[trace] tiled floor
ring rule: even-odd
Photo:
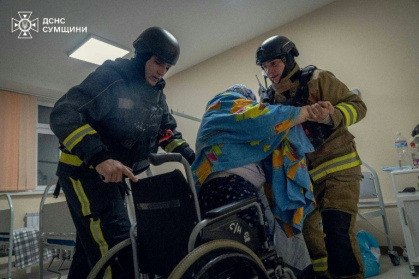
[[[378,275],[370,277],[372,279],[407,279],[414,278],[410,271],[409,264],[405,261],[403,257],[400,257],[400,265],[396,266],[393,265],[388,255],[383,255],[381,256],[380,265],[380,271]],[[417,270],[416,275],[416,277],[419,271],[419,270]]]
[[[375,279],[405,279],[416,278],[418,277],[413,277],[410,271],[408,263],[401,257],[399,266],[394,266],[391,261],[388,255],[382,255],[380,262],[380,271],[378,275],[370,277],[368,278]],[[13,279],[39,279],[38,266],[31,267],[31,273],[26,273],[26,270],[14,270],[12,274]],[[6,278],[7,274],[7,263],[4,263],[4,259],[2,257],[0,267],[0,279]],[[44,279],[49,279],[58,278],[58,275],[47,271],[44,271]],[[68,269],[70,262],[66,261],[63,266],[64,270],[62,272],[63,276],[60,279],[66,279],[67,275]],[[53,266],[57,267],[59,263],[58,263]],[[419,270],[418,271],[416,274],[418,274]],[[47,261],[46,264],[47,267]]]

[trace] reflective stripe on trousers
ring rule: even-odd
[[[311,177],[314,182],[324,177],[329,174],[340,171],[348,169],[362,164],[361,160],[357,152],[351,153],[328,161],[309,171]]]
[[[120,189],[116,183],[105,183],[101,181],[98,175],[92,175],[81,170],[77,177],[60,177],[60,183],[65,194],[74,223],[77,230],[76,252],[69,272],[68,279],[79,278],[86,278],[91,269],[96,263],[110,248],[129,237],[130,223],[123,200],[123,196]],[[115,273],[114,275],[109,267],[102,278],[115,278]]]
[[[95,219],[91,217],[89,218],[90,224],[89,226],[91,235],[96,243],[102,257],[108,250],[108,245],[103,235],[100,225],[101,220],[99,219],[95,220]],[[91,216],[92,214],[90,207],[90,202],[85,193],[82,185],[80,180],[74,180],[73,178],[69,178],[73,186],[74,191],[76,194],[80,203],[81,213],[82,211],[83,216]],[[108,267],[105,272],[103,279],[112,279],[112,272],[111,267]],[[96,249],[93,246],[92,249]]]

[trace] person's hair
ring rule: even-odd
[[[246,99],[250,99],[254,101],[256,101],[256,97],[250,88],[249,88],[242,84],[235,84],[227,89],[226,92],[235,92],[240,94],[246,98]]]

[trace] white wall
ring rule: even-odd
[[[256,92],[258,87],[255,75],[261,76],[261,69],[255,65],[255,50],[266,38],[278,34],[285,35],[294,41],[301,55],[296,60],[302,67],[310,64],[331,71],[351,89],[358,89],[368,108],[368,113],[364,120],[349,129],[356,137],[357,147],[362,159],[366,161],[378,172],[385,201],[394,204],[395,198],[389,175],[381,170],[381,166],[395,166],[397,162],[394,147],[395,131],[400,131],[408,138],[415,125],[419,123],[419,76],[419,0],[338,0],[314,12],[232,49],[173,76],[167,80],[166,94],[170,108],[200,118],[209,99],[234,83],[243,83]],[[188,141],[194,145],[198,125],[189,120],[185,120],[177,117],[180,130]],[[398,214],[395,207],[388,207],[390,214],[391,234],[400,244],[403,240],[399,228]],[[385,240],[377,234],[381,245],[386,245]],[[379,227],[383,223],[379,219],[375,222]]]

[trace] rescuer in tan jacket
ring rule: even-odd
[[[262,43],[256,51],[256,64],[262,68],[272,83],[266,92],[260,93],[262,101],[279,104],[299,106],[312,105],[320,101],[328,101],[334,109],[318,105],[312,106],[309,111],[311,120],[303,124],[307,135],[315,148],[314,152],[307,154],[310,172],[317,208],[305,219],[303,233],[310,255],[314,275],[309,269],[303,274],[304,278],[364,278],[364,268],[354,228],[358,208],[361,174],[361,160],[357,152],[353,136],[348,130],[348,126],[356,123],[365,117],[367,109],[364,103],[358,95],[350,91],[346,85],[339,80],[331,73],[311,66],[301,69],[293,58],[299,55],[293,42],[282,36],[273,36]]]

